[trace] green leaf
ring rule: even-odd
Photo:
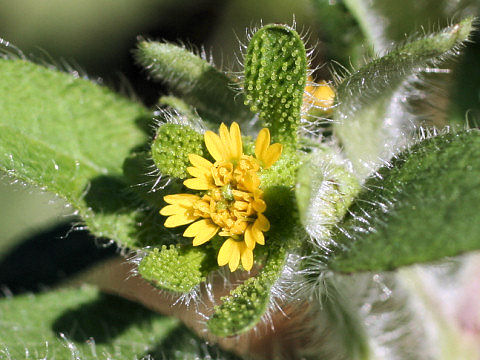
[[[156,169],[152,158],[150,152],[143,151],[133,153],[126,158],[123,165],[124,176],[131,189],[146,202],[157,209],[159,209],[165,205],[163,198],[167,193],[167,191],[163,189],[164,185],[168,182],[168,192],[174,192],[181,187],[178,182],[169,181],[161,176]]]
[[[211,248],[205,246],[201,247],[193,247],[190,245],[183,246],[179,245],[170,245],[170,247],[163,246],[161,249],[155,248],[147,253],[140,263],[138,269],[143,278],[152,283],[159,288],[182,293],[187,293],[193,290],[197,285],[206,280],[206,277],[210,271],[217,267],[215,254]]]
[[[401,2],[393,0],[346,0],[343,2],[355,17],[361,26],[363,32],[370,42],[370,45],[374,47],[375,51],[383,53],[390,48],[392,42],[401,42],[405,40],[407,35],[422,30],[429,30],[433,27],[446,26],[450,23],[452,18],[460,18],[473,13],[478,6],[477,0],[464,0],[453,3],[447,0],[424,1],[420,2],[415,0],[405,0]]]
[[[172,331],[179,327],[178,320],[158,315],[136,304],[113,296],[103,295],[90,286],[79,289],[66,289],[38,295],[27,295],[10,298],[0,299],[0,357],[8,359],[85,359],[127,359],[140,358],[148,349],[152,349]]]
[[[300,110],[303,100],[303,93],[305,88],[307,63],[304,44],[295,30],[285,25],[268,25],[255,32],[248,46],[245,58],[245,72],[244,89],[246,97],[245,103],[249,105],[251,110],[259,113],[260,119],[266,127],[269,127],[273,138],[285,144],[294,144],[297,140],[297,131],[300,121]]]
[[[351,159],[359,177],[363,179],[378,163],[380,158],[389,158],[395,151],[412,128],[406,113],[399,102],[405,93],[396,93],[412,74],[417,73],[429,64],[441,60],[468,39],[472,26],[473,18],[467,18],[458,24],[448,27],[441,31],[418,39],[396,49],[382,57],[374,60],[345,78],[337,88],[338,107],[335,112],[335,119],[334,132],[342,144],[347,157]]]
[[[107,175],[118,176],[122,174],[122,166],[124,159],[133,148],[145,142],[147,138],[134,122],[141,121],[150,116],[146,109],[91,82],[20,60],[0,60],[0,71],[3,80],[0,85],[1,122],[2,166],[6,171],[41,186],[46,186],[52,191],[74,197],[85,190],[85,179],[97,175]],[[9,164],[18,164],[10,169]]]
[[[477,160],[480,156],[480,132],[475,130],[439,136],[422,141],[392,160],[390,165],[379,168],[377,177],[368,178],[362,191],[349,209],[349,213],[339,225],[333,239],[338,245],[328,262],[328,268],[343,272],[391,270],[401,266],[417,263],[436,261],[448,256],[454,256],[468,251],[480,249],[480,220],[478,209],[480,202],[480,164]]]
[[[208,62],[190,52],[184,48],[170,44],[146,41],[141,41],[135,54],[138,62],[149,71],[153,78],[167,83],[171,91],[196,109],[203,118],[218,123],[230,123],[234,121],[241,122],[251,119],[252,115],[244,105],[241,98],[234,89],[237,84],[221,72],[217,70]]]
[[[152,116],[144,107],[120,96],[92,82],[21,60],[0,59],[0,72],[2,79],[0,86],[0,169],[14,177],[54,193],[63,198],[79,212],[91,232],[97,236],[113,239],[123,246],[135,247],[150,243],[157,243],[162,233],[149,212],[123,174],[123,164],[128,155],[148,142],[148,136],[143,129]]]
[[[120,360],[143,359],[239,359],[233,355],[223,351],[215,346],[206,344],[176,319],[160,315],[134,303],[115,296],[102,294],[92,287],[85,286],[79,289],[64,289],[36,295],[29,295],[0,299],[0,357],[5,359],[86,360],[99,360],[116,359]]]
[[[223,303],[219,306],[215,306],[215,311],[208,321],[207,325],[209,330],[214,334],[222,337],[235,335],[246,331],[252,328],[258,323],[268,307],[270,299],[270,290],[273,285],[280,275],[286,258],[286,247],[271,244],[268,258],[265,265],[259,275],[250,278],[231,292],[229,296],[222,298]]]
[[[328,147],[322,147],[313,150],[308,159],[301,166],[298,170],[295,192],[300,219],[308,234],[320,242],[324,242],[329,240],[332,228],[345,214],[353,199],[360,189],[360,185],[357,179],[349,170],[341,156]]]
[[[241,360],[241,358],[231,353],[222,350],[217,346],[211,344],[200,339],[190,330],[183,326],[179,326],[174,330],[152,351],[146,355],[150,355],[152,360],[156,359],[161,360],[213,360]],[[145,357],[146,360],[151,358]]]
[[[336,355],[345,354],[342,359],[399,359],[406,360],[429,359],[438,359],[438,339],[429,332],[432,325],[424,316],[424,309],[418,307],[417,299],[404,286],[403,279],[399,279],[397,273],[378,273],[373,276],[369,273],[345,275],[337,274],[327,279],[326,288],[322,296],[326,318],[326,325],[320,322],[319,326],[325,329],[326,336],[331,336],[331,340]],[[343,350],[335,351],[339,346]]]

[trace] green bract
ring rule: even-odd
[[[207,152],[204,144],[202,135],[186,125],[165,124],[159,127],[155,138],[152,144],[151,152],[154,163],[159,170],[161,174],[182,179],[188,178],[187,167],[191,165],[188,159],[188,154],[197,154],[204,157]]]
[[[305,87],[307,63],[304,45],[297,33],[282,25],[268,25],[255,33],[250,41],[245,58],[244,83],[245,101],[253,112],[258,113],[263,125],[270,128],[273,138],[287,145],[296,144],[297,132],[300,121],[300,108],[302,104],[303,92]]]

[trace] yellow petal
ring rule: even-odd
[[[263,162],[263,160],[264,154],[268,147],[270,143],[270,134],[268,129],[267,128],[263,128],[258,134],[255,146],[255,154],[257,159]]]
[[[194,154],[190,154],[188,155],[190,163],[196,167],[200,168],[204,168],[207,170],[209,170],[213,165],[211,162],[204,158],[198,155]]]
[[[232,157],[231,148],[232,150],[230,135],[229,131],[227,127],[223,122],[220,126],[219,130],[219,134],[221,141],[223,145],[223,150],[225,151],[226,157],[224,160],[230,160]]]
[[[188,226],[186,230],[184,231],[183,236],[186,237],[194,237],[198,235],[200,233],[208,228],[208,225],[212,223],[210,219],[202,219]]]
[[[211,171],[204,168],[194,167],[187,167],[187,171],[191,176],[199,178],[207,178],[211,177]]]
[[[230,127],[231,151],[230,149],[230,151],[233,159],[238,160],[240,159],[243,153],[243,147],[242,142],[241,133],[239,125],[235,122],[233,122]]]
[[[210,219],[203,219],[190,225],[185,231],[183,235],[186,237],[194,237],[193,242],[193,246],[198,246],[208,241],[218,232],[219,228],[216,224],[212,223]]]
[[[278,143],[275,143],[268,147],[266,151],[263,154],[263,158],[260,160],[263,161],[264,167],[266,169],[273,165],[279,158],[281,156],[282,150],[282,145]]]
[[[236,201],[245,201],[250,202],[252,196],[250,193],[238,190],[232,190],[232,193]]]
[[[255,227],[264,232],[269,230],[270,228],[270,224],[267,218],[262,214],[258,214],[258,216],[256,220],[255,219],[254,227]]]
[[[245,246],[242,247],[241,258],[241,262],[243,267],[246,271],[250,271],[253,266],[253,251],[247,247]]]
[[[308,75],[306,83],[305,92],[311,93],[312,95],[315,89],[312,85],[313,81],[314,81],[312,77],[309,75]]]
[[[197,178],[192,178],[184,181],[183,184],[187,187],[194,190],[207,190],[216,186],[211,182],[205,179]]]
[[[233,239],[229,238],[224,243],[221,247],[219,251],[217,261],[219,266],[223,266],[229,263],[232,254],[233,248],[234,245],[235,247],[235,242]]]
[[[238,267],[240,260],[240,249],[241,243],[235,241],[234,245],[232,246],[232,250],[229,262],[229,267],[231,272],[234,272]]]
[[[333,106],[335,97],[335,93],[333,89],[328,84],[326,81],[322,80],[312,93],[315,97],[316,99],[315,104],[320,106],[324,108],[329,108]]]
[[[217,161],[228,160],[226,154],[223,144],[219,136],[213,132],[212,131],[209,131],[205,132],[204,137],[205,143],[208,150],[212,157]]]
[[[183,206],[177,205],[179,204],[175,204],[173,205],[168,205],[162,208],[159,213],[164,216],[169,216],[177,214],[183,214],[189,210],[189,208]]]
[[[255,192],[258,188],[260,184],[260,180],[259,179],[255,173],[248,173],[243,176],[243,185],[245,189],[251,193]]]
[[[187,228],[183,234],[183,236],[188,237],[194,237],[193,242],[193,246],[197,246],[202,244],[206,242],[212,238],[217,232],[219,228],[216,224],[212,223],[210,219],[202,219],[192,224]]]
[[[253,232],[253,224],[252,224],[248,226],[244,234],[244,239],[246,246],[250,249],[254,249],[256,244],[256,241]]]
[[[255,222],[253,226],[251,226],[249,237],[250,235],[251,239],[252,240],[248,240],[254,242],[254,246],[252,247],[247,245],[252,251],[255,246],[255,243],[257,243],[261,245],[264,245],[265,243],[264,239],[264,235],[262,231],[256,225],[256,223]]]
[[[190,223],[196,220],[198,217],[192,215],[186,214],[178,214],[170,216],[166,219],[166,220],[164,224],[165,227],[170,227],[168,228],[175,227],[185,225]]]
[[[266,204],[264,200],[260,199],[256,199],[252,202],[252,206],[254,210],[260,213],[263,213],[266,209]]]
[[[234,202],[233,206],[235,210],[244,211],[248,209],[248,207],[249,203],[244,201],[238,201],[238,200]]]
[[[200,197],[196,195],[190,194],[173,194],[175,195],[170,195],[164,196],[164,201],[170,204],[175,204],[187,206],[191,206],[194,202],[200,199]]]

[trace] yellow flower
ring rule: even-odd
[[[333,88],[325,81],[323,80],[318,83],[314,85],[308,85],[305,87],[304,106],[308,108],[312,106],[316,106],[320,108],[327,113],[331,111],[334,104],[335,94]],[[309,75],[308,82],[313,83],[313,79]]]
[[[259,172],[272,166],[280,157],[282,150],[282,144],[270,144],[270,134],[268,129],[263,129],[259,132],[255,146],[255,157],[244,154],[240,128],[234,121],[229,130],[223,123],[220,127],[218,135],[211,131],[207,131],[204,136],[206,146],[215,163],[195,154],[190,154],[189,159],[192,166],[186,169],[192,177],[184,181],[184,185],[190,189],[202,191],[200,195],[188,194],[165,195],[164,200],[169,204],[160,210],[160,214],[168,217],[165,222],[165,227],[175,227],[190,224],[182,234],[186,237],[193,237],[193,246],[198,246],[207,242],[217,234],[227,239],[220,248],[217,260],[220,266],[229,265],[230,271],[236,271],[240,262],[245,270],[250,271],[253,265],[253,251],[256,244],[265,245],[264,233],[270,229],[270,223],[263,214],[267,208],[260,185]]]

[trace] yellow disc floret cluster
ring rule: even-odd
[[[270,229],[270,223],[263,213],[267,208],[260,185],[259,171],[271,167],[279,158],[282,151],[282,145],[277,143],[270,145],[270,131],[264,128],[260,131],[255,144],[255,157],[244,154],[240,128],[234,121],[229,130],[225,124],[220,125],[219,136],[210,130],[205,133],[204,138],[207,149],[214,160],[214,163],[196,154],[189,154],[189,160],[193,166],[187,168],[188,173],[193,177],[184,181],[184,186],[202,192],[198,194],[178,194],[165,196],[164,200],[169,204],[160,210],[160,214],[168,217],[165,223],[166,228],[190,224],[182,234],[186,237],[193,237],[193,246],[204,244],[217,234],[227,239],[220,248],[217,259],[220,266],[229,265],[230,271],[236,271],[240,262],[245,270],[250,270],[253,265],[253,250],[257,244],[265,245],[264,233]]]

